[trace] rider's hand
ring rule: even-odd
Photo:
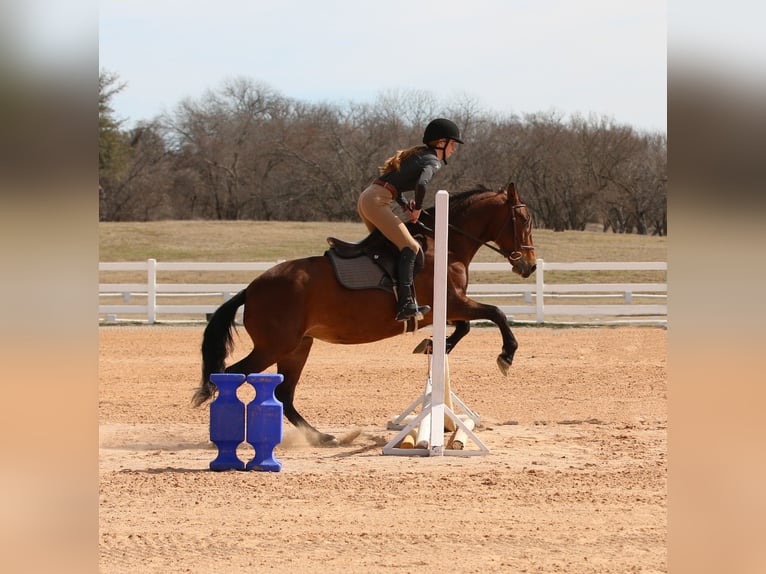
[[[409,214],[409,218],[410,222],[414,223],[418,221],[421,210],[419,209],[414,209],[414,204]]]

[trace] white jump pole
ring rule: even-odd
[[[431,428],[430,455],[443,456],[444,446],[444,422],[445,418],[444,401],[445,379],[446,331],[446,284],[448,255],[447,250],[449,194],[444,190],[440,190],[436,193],[435,202],[435,236],[433,312],[433,340],[431,406],[430,424]]]

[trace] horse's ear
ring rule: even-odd
[[[515,204],[519,203],[519,196],[514,182],[510,181],[507,185],[505,190],[507,193],[508,201]]]

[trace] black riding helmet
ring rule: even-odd
[[[441,139],[446,139],[447,143],[442,147],[433,149],[438,149],[445,150],[447,145],[449,144],[449,140],[453,140],[461,144],[465,143],[460,138],[460,133],[456,124],[450,120],[443,118],[438,118],[431,121],[427,126],[424,132],[423,143],[426,144],[429,142]],[[446,155],[442,161],[447,164]]]
[[[454,140],[461,144],[465,143],[460,137],[459,129],[455,123],[445,118],[439,118],[431,121],[426,127],[423,138],[423,143],[427,144],[428,142],[444,138]]]

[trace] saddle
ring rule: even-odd
[[[397,279],[397,263],[399,255],[399,249],[379,231],[376,229],[359,242],[349,242],[333,237],[326,237],[330,247],[324,254],[330,259],[339,282],[349,289],[362,289],[377,288],[392,293]],[[415,263],[414,276],[424,268],[427,239],[422,233],[422,227],[407,222],[408,229],[421,246]]]

